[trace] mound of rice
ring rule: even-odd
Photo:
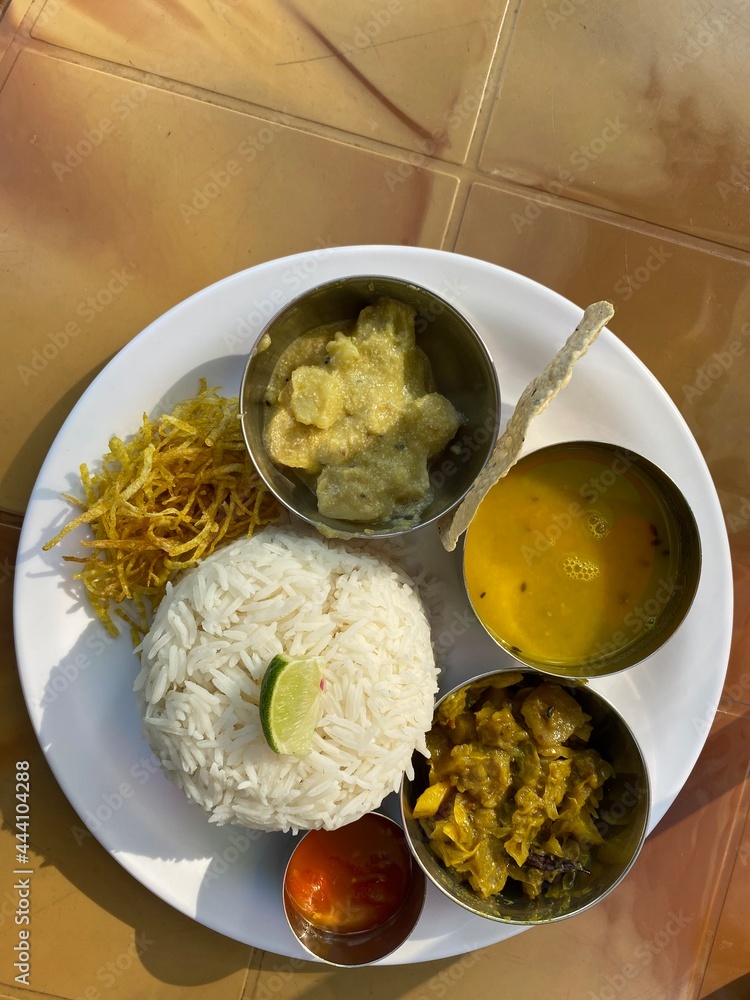
[[[142,669],[134,685],[142,701],[144,734],[171,779],[218,824],[235,823],[268,831],[340,827],[378,806],[389,791],[396,790],[416,748],[425,753],[425,732],[430,729],[437,678],[428,624],[419,598],[408,578],[374,556],[284,528],[271,528],[214,553],[167,591],[141,649]],[[282,652],[292,655],[318,655],[323,658],[325,683],[321,717],[309,756],[275,755],[261,732],[258,704],[261,679],[272,656]]]

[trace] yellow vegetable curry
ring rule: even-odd
[[[429,785],[417,799],[413,812],[428,836],[431,849],[451,871],[483,898],[503,892],[508,879],[514,880],[528,898],[536,898],[540,893],[560,895],[570,892],[578,872],[586,872],[597,847],[604,842],[595,822],[605,783],[615,771],[588,743],[591,732],[590,720],[570,693],[558,684],[543,682],[535,685],[522,682],[522,674],[513,672],[476,682],[447,697],[439,707],[426,741],[430,752]]]
[[[265,444],[272,461],[308,474],[314,482],[320,514],[357,522],[379,522],[392,517],[416,518],[432,499],[428,470],[429,460],[439,454],[459,429],[460,418],[450,401],[435,391],[428,360],[415,343],[415,311],[405,303],[387,298],[363,309],[356,322],[322,326],[298,338],[284,351],[276,365],[266,395]]]

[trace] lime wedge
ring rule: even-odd
[[[322,659],[318,657],[297,657],[278,654],[271,660],[262,679],[259,709],[263,734],[271,749],[278,754],[291,754],[302,756],[310,751],[313,735],[320,717],[321,703]]]

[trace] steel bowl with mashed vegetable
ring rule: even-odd
[[[240,393],[243,432],[251,458],[263,479],[282,503],[328,536],[359,537],[394,535],[434,521],[462,499],[490,455],[498,431],[500,404],[497,376],[488,353],[476,331],[454,307],[433,292],[395,277],[356,276],[338,279],[312,289],[291,302],[267,325],[248,360]]]
[[[404,778],[401,790],[402,821],[410,847],[427,876],[451,899],[479,916],[506,923],[526,925],[557,920],[589,908],[613,890],[631,868],[645,840],[650,806],[650,782],[643,754],[627,722],[602,695],[587,686],[565,682],[534,671],[501,671],[479,675],[451,690],[438,701],[427,741],[429,761],[416,752],[413,758],[414,779]]]

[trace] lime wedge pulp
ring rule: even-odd
[[[278,654],[269,663],[261,683],[259,711],[263,733],[270,748],[277,754],[291,754],[302,756],[309,752],[315,729],[320,717],[321,703],[322,661],[321,657],[303,657]]]

